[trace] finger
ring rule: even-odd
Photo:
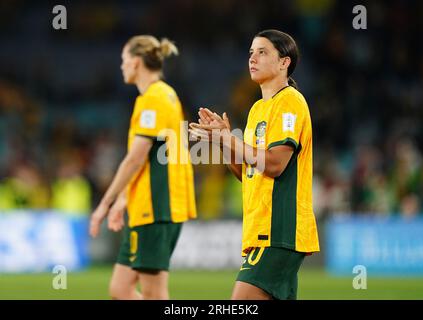
[[[203,108],[202,110],[206,115],[211,117],[213,114],[213,113],[210,109],[206,108]]]
[[[116,225],[116,232],[120,231],[123,227],[123,223],[120,223]]]
[[[207,120],[205,120],[199,119],[198,124],[203,125],[209,125],[211,121]]]
[[[205,136],[207,137],[211,135],[212,133],[216,128],[213,127],[212,129],[203,129],[205,128],[212,127],[210,126],[205,124],[201,124],[201,125],[192,126],[189,130],[188,128],[188,132],[197,136]]]
[[[193,133],[192,132],[190,137],[192,142],[193,141],[209,141],[210,139],[209,140],[209,135]]]
[[[193,138],[198,140],[199,139],[208,139],[209,136],[208,133],[203,130],[194,129],[189,129],[189,132]]]
[[[119,230],[123,228],[124,226],[124,221],[123,216],[121,220],[120,218],[119,225]]]
[[[94,238],[97,237],[98,233],[99,233],[98,230],[98,226],[94,225],[91,225],[90,228],[90,236]]]
[[[210,122],[214,120],[216,120],[221,121],[222,119],[217,113],[213,112],[206,108],[203,109],[204,111],[207,115],[207,116],[210,120]]]
[[[210,119],[205,112],[200,109],[199,113],[198,111],[199,118],[200,116],[199,122],[201,121],[208,124],[210,121]]]
[[[114,225],[120,221],[120,210],[115,210],[115,211],[110,213],[108,219],[108,226],[110,226]]]
[[[214,130],[219,129],[222,127],[218,125],[213,125],[207,124],[209,125],[204,124],[200,125],[201,124],[195,124],[190,127],[195,130],[199,129],[202,130],[210,131]]]
[[[195,122],[191,123],[190,122],[189,127],[193,129],[197,128],[202,124],[197,123],[193,123]]]
[[[215,127],[209,124],[205,124],[191,123],[189,126],[191,130],[198,130],[203,131],[207,130],[208,127]]]
[[[222,121],[222,119],[215,111],[213,114],[215,119]]]
[[[229,119],[225,111],[223,114],[223,120],[225,123],[228,129],[230,129],[230,124]]]
[[[214,112],[212,116],[214,121],[218,121],[219,122],[223,121],[223,120],[218,114]]]
[[[114,222],[112,228],[113,226],[112,230],[115,232],[117,232],[121,230],[124,224],[123,219],[119,219],[119,220]]]
[[[108,229],[112,231],[117,231],[118,229],[118,224],[117,226],[116,222],[111,222],[110,224],[109,222]]]
[[[213,121],[213,112],[211,111],[207,108],[203,108],[201,111],[202,114],[207,120],[209,122]]]
[[[189,126],[192,130],[196,130],[201,129],[204,127],[210,126],[207,124],[202,124],[194,123],[190,123]]]

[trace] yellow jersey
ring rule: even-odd
[[[194,187],[193,170],[189,155],[186,131],[181,103],[175,91],[163,81],[159,81],[150,85],[144,94],[137,97],[130,123],[130,127],[128,135],[128,149],[130,149],[133,140],[137,135],[153,139],[153,144],[149,152],[148,159],[142,169],[133,176],[127,191],[127,205],[130,227],[160,222],[169,222],[178,223],[197,217],[196,211]]]
[[[282,247],[301,252],[309,253],[319,251],[319,245],[317,228],[312,206],[312,131],[311,120],[308,106],[302,94],[293,87],[289,86],[282,89],[267,101],[260,100],[256,102],[250,110],[244,136],[245,143],[257,148],[268,149],[278,145],[289,145],[293,147],[294,152],[286,168],[279,177],[272,178],[265,175],[252,166],[243,164],[242,177],[243,205],[243,231],[242,250],[244,255],[253,247]]]

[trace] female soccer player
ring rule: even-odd
[[[90,224],[90,234],[94,237],[98,235],[102,220],[108,215],[108,228],[116,232],[124,228],[124,235],[110,285],[110,296],[115,299],[168,299],[168,271],[170,259],[180,233],[183,222],[196,216],[193,181],[193,172],[183,133],[180,129],[183,113],[179,99],[174,90],[161,79],[164,58],[179,52],[174,44],[166,39],[159,41],[153,36],[144,35],[131,38],[123,48],[121,67],[125,83],[136,85],[140,93],[136,100],[130,124],[128,139],[128,152],[119,167],[112,182],[92,216]],[[128,214],[128,224],[124,227],[124,215],[126,209]],[[141,287],[142,294],[136,290],[138,282]]]
[[[242,251],[245,260],[239,272],[231,299],[296,299],[297,287],[297,274],[306,254],[319,251],[318,234],[312,206],[312,133],[311,120],[307,103],[290,76],[294,71],[298,57],[298,49],[294,40],[288,34],[275,30],[265,30],[255,35],[250,50],[249,67],[251,79],[260,85],[263,98],[254,104],[250,110],[243,141],[231,134],[229,120],[225,112],[222,117],[206,108],[199,108],[199,123],[190,124],[190,133],[197,138],[203,138],[220,145],[224,153],[231,156],[229,168],[242,183],[243,191],[243,228]]]

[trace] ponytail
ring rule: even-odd
[[[178,50],[174,43],[166,38],[164,38],[160,41],[156,38],[150,35],[141,35],[130,38],[126,45],[129,47],[130,54],[134,56],[138,56],[142,58],[144,62],[146,67],[150,70],[157,71],[162,71],[164,59],[172,55],[178,55]]]
[[[292,77],[288,77],[288,84],[298,90],[299,88],[297,83]]]
[[[166,58],[172,55],[178,55],[178,50],[174,43],[167,39],[168,38],[163,38],[160,43],[160,50],[163,57],[164,58]]]

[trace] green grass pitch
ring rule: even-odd
[[[298,299],[313,299],[317,300],[332,299],[358,299],[362,300],[371,299],[423,299],[423,278],[371,278],[367,278],[367,290],[355,290],[352,286],[353,275],[349,277],[332,277],[320,269],[303,268],[300,272],[299,277]],[[66,290],[55,290],[52,286],[54,274],[0,274],[0,299],[102,299],[109,299],[107,292],[109,279],[111,275],[112,266],[98,266],[92,267],[85,271],[68,273]],[[214,300],[229,299],[238,270],[220,271],[209,271],[173,270],[170,277],[170,291],[171,299]]]

